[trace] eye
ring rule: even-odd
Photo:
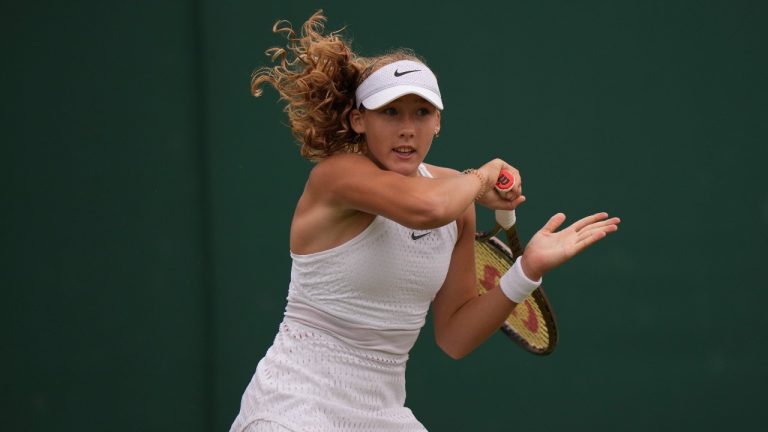
[[[397,115],[397,111],[396,109],[392,107],[387,107],[389,108],[385,108],[383,111],[384,114],[389,116],[393,116]]]
[[[430,114],[431,112],[432,111],[427,108],[421,108],[417,111],[417,115],[422,116],[426,116]]]

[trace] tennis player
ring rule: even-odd
[[[325,18],[319,11],[306,22],[298,36],[287,23],[278,22],[273,31],[287,35],[287,47],[268,50],[277,65],[255,71],[252,83],[253,95],[260,96],[262,83],[274,85],[284,100],[293,133],[300,143],[302,156],[317,162],[298,201],[290,231],[290,250],[293,261],[286,309],[276,337],[242,396],[240,411],[230,431],[425,431],[424,427],[405,406],[405,365],[428,311],[432,306],[437,345],[453,359],[464,357],[496,331],[515,306],[539,285],[544,274],[617,229],[618,219],[599,212],[556,232],[566,216],[557,213],[531,240],[522,256],[501,279],[500,288],[479,297],[475,284],[474,264],[475,202],[492,209],[512,210],[524,201],[519,170],[497,158],[478,168],[462,172],[423,163],[440,128],[443,101],[436,77],[424,61],[405,49],[369,59],[356,55],[337,33],[323,34]],[[502,168],[513,174],[515,185],[505,197],[492,188]]]

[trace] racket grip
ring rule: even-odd
[[[514,226],[516,222],[516,215],[515,210],[495,210],[495,217],[496,221],[503,229],[507,230]]]
[[[496,210],[495,213],[496,222],[506,231],[509,243],[514,257],[517,258],[522,254],[522,250],[515,226],[516,220],[516,215],[515,210]],[[507,170],[502,169],[496,182],[495,188],[502,196],[507,194],[515,185],[515,178],[513,174]]]
[[[507,242],[513,255],[515,260],[523,254],[523,250],[517,231],[515,224],[516,224],[516,215],[515,210],[496,210],[495,213],[497,223],[505,230],[507,237]]]
[[[508,170],[502,169],[500,172],[495,185],[496,190],[502,195],[506,195],[515,185],[515,178],[513,174]]]

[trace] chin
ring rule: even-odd
[[[413,176],[417,175],[418,167],[421,163],[422,159],[418,158],[414,158],[411,160],[404,161],[400,160],[393,161],[387,168],[390,171],[396,172],[403,175],[408,176]]]

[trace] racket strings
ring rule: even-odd
[[[535,298],[531,295],[525,299],[523,303],[519,304],[506,320],[506,324],[511,329],[504,329],[509,335],[538,350],[544,351],[550,347],[551,340],[547,321]],[[512,260],[508,251],[502,251],[499,245],[492,244],[493,240],[489,239],[485,241],[476,241],[475,247],[477,286],[479,292],[483,294],[490,289],[498,289],[499,279],[511,266]]]

